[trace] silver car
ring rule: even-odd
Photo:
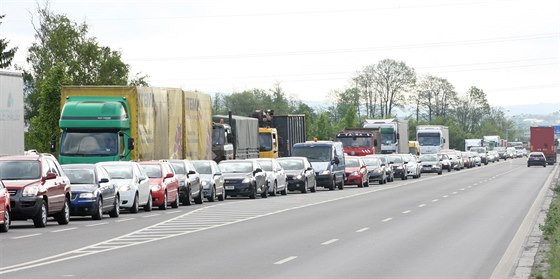
[[[119,186],[120,200],[120,207],[128,210],[132,213],[137,213],[140,206],[143,206],[144,211],[152,211],[152,199],[149,179],[144,170],[135,162],[115,161],[113,162],[102,162],[98,164],[105,167],[111,178]]]
[[[267,180],[269,192],[270,196],[276,196],[278,192],[283,195],[287,194],[286,174],[284,170],[277,161],[276,159],[270,158],[261,158],[257,160],[262,168],[267,174]]]
[[[216,198],[220,201],[224,201],[226,199],[226,195],[224,185],[224,179],[221,171],[218,165],[215,161],[211,160],[191,160],[192,164],[200,176],[200,179],[203,190],[204,196],[207,198],[209,202],[214,202]]]

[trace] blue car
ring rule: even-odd
[[[110,181],[110,175],[104,167],[97,164],[70,164],[61,166],[70,180],[71,186],[71,199],[70,216],[91,216],[93,220],[101,220],[104,213],[108,213],[111,217],[118,217],[120,214],[119,206],[120,202],[118,190],[118,185]]]

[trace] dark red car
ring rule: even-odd
[[[10,211],[12,220],[23,220],[32,219],[35,227],[45,227],[47,223],[47,216],[53,216],[59,224],[64,225],[69,223],[70,217],[70,182],[55,157],[49,154],[30,153],[29,155],[23,155],[0,157],[0,178],[8,190],[10,197]]]
[[[169,162],[155,161],[138,162],[149,177],[152,196],[152,204],[155,206],[159,206],[159,209],[165,210],[168,204],[173,208],[179,208],[179,181],[172,166]]]
[[[358,187],[369,187],[367,166],[363,162],[361,158],[356,156],[346,156],[345,159],[346,162],[345,167],[345,185],[358,185]]]
[[[10,214],[10,196],[8,191],[5,187],[2,181],[0,179],[0,232],[7,232],[11,223]]]

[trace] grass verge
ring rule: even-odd
[[[560,191],[560,183],[556,182],[555,188],[553,189],[555,194],[548,211],[545,223],[540,227],[543,232],[543,237],[550,245],[546,258],[548,270],[543,273],[536,274],[535,278],[555,278],[560,279],[560,197],[559,199]]]

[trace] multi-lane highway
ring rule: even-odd
[[[52,222],[44,229],[34,228],[31,222],[14,221],[10,232],[0,235],[0,278],[490,278],[554,167],[526,167],[526,159],[515,159],[444,174],[423,174],[420,179],[412,179],[364,188],[350,187],[342,191],[321,191],[305,194],[296,193],[265,199],[229,199],[225,202],[204,204],[163,211],[142,212],[138,214],[123,213],[119,218],[92,221],[88,218],[72,218],[70,225],[62,226]]]

